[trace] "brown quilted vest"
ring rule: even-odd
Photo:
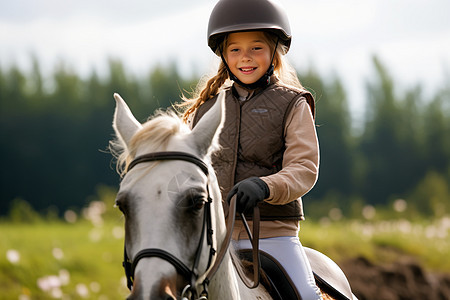
[[[294,90],[285,86],[276,81],[263,90],[255,92],[251,98],[245,101],[240,101],[236,92],[233,87],[227,89],[225,101],[226,116],[224,126],[219,137],[220,150],[213,154],[212,163],[216,172],[225,205],[224,209],[227,210],[226,201],[227,194],[237,182],[252,176],[262,177],[277,173],[282,167],[283,154],[285,149],[284,134],[285,122],[290,110],[299,98],[305,97],[314,115],[314,101],[312,95],[306,91]],[[301,198],[284,205],[272,205],[266,202],[259,203],[262,220],[303,220],[303,212]],[[217,99],[217,96],[202,104],[198,109],[193,120],[194,127],[201,118],[213,105]]]

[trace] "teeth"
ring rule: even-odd
[[[255,69],[253,68],[241,68],[241,70],[245,72],[246,71],[250,71]]]

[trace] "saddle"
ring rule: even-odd
[[[243,213],[239,213],[240,218],[243,223],[246,230],[253,249],[242,249],[238,251],[238,256],[247,271],[246,274],[241,274],[237,268],[239,275],[248,288],[255,288],[261,281],[274,300],[301,300],[301,297],[290,277],[280,263],[271,255],[259,249],[259,229],[260,215],[259,208],[255,205],[253,213],[253,227],[251,231]],[[311,266],[316,283],[320,290],[337,300],[357,300],[352,292],[346,276],[336,263],[325,255],[320,252],[310,248],[304,247],[307,256]],[[231,229],[234,225],[235,213],[228,214]],[[230,205],[231,211],[235,212],[235,201],[236,195],[231,200]],[[253,277],[253,282],[249,282],[249,277]],[[245,276],[249,274],[253,273],[252,276]],[[231,238],[230,233],[228,238]]]
[[[339,267],[329,258],[323,254],[311,248],[304,247],[312,268],[315,280],[317,285],[321,290],[337,300],[357,300],[352,293],[350,286],[345,275]],[[260,255],[261,277],[261,282],[271,295],[274,300],[302,300],[291,279],[285,270],[275,258],[266,252],[259,250]],[[244,265],[252,264],[253,258],[252,249],[243,249],[238,252],[239,257]]]

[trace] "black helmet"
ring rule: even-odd
[[[215,6],[210,16],[208,28],[208,45],[215,53],[225,34],[232,32],[258,30],[270,31],[279,37],[279,42],[286,46],[288,51],[291,41],[291,32],[288,18],[283,8],[275,0],[220,0]]]

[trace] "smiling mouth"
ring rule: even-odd
[[[251,72],[257,69],[256,67],[246,67],[242,68],[239,68],[240,71],[245,73],[250,72]]]

